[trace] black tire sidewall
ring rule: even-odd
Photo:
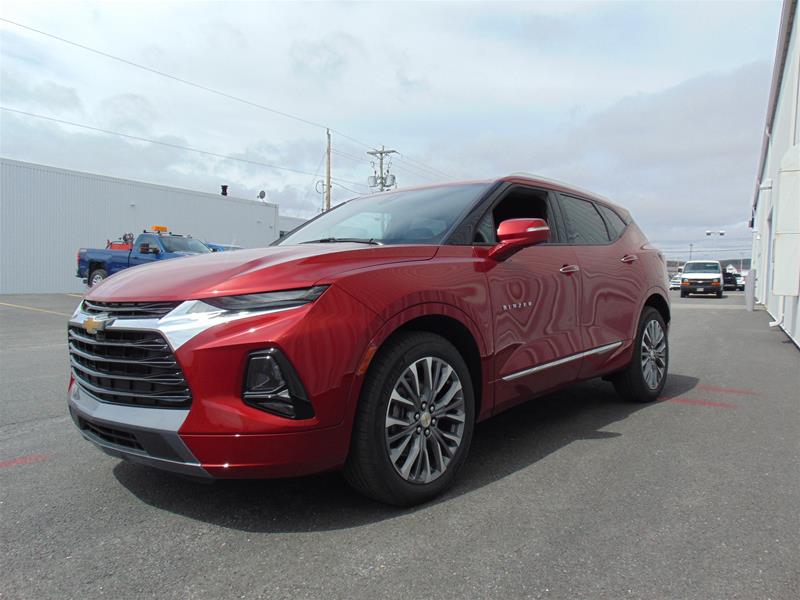
[[[372,416],[372,422],[368,424],[370,444],[374,450],[378,473],[383,485],[394,501],[399,504],[415,504],[437,495],[450,485],[465,460],[468,453],[474,427],[475,415],[474,391],[469,371],[463,358],[453,345],[443,338],[434,334],[419,333],[390,347],[384,358],[390,365],[387,371],[382,369],[380,381],[374,381],[368,386],[370,397],[362,398],[362,402],[372,403],[369,412]],[[461,382],[464,395],[466,415],[462,440],[456,455],[450,462],[444,473],[435,480],[427,484],[412,483],[403,479],[392,464],[385,441],[385,417],[391,393],[398,379],[409,365],[426,356],[437,357],[447,362],[456,372]]]
[[[669,345],[668,330],[661,314],[655,308],[647,306],[641,316],[637,333],[631,365],[631,374],[635,392],[640,401],[646,402],[655,400],[659,397],[665,385],[669,368],[669,354],[670,350]],[[665,352],[665,372],[657,388],[651,389],[644,380],[644,375],[642,371],[640,354],[643,335],[646,325],[653,320],[657,320],[664,333],[666,345]]]
[[[89,287],[94,287],[93,280],[94,276],[99,273],[102,273],[103,277],[101,281],[98,284],[105,280],[108,276],[107,272],[103,268],[98,268],[91,271],[89,275],[88,282]]]

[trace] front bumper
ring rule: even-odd
[[[73,382],[69,392],[68,404],[70,415],[83,437],[111,456],[185,475],[203,478],[211,477],[177,433],[190,411],[117,405],[101,402]]]
[[[119,318],[106,326],[106,331],[139,329],[160,332],[170,346],[191,390],[191,404],[182,408],[122,405],[98,398],[90,387],[74,382],[69,389],[69,410],[82,435],[109,455],[178,473],[205,478],[283,477],[309,474],[341,467],[347,457],[354,404],[356,372],[366,344],[380,325],[373,314],[345,293],[332,287],[312,305],[236,318],[201,318],[186,309],[187,302],[160,319]],[[254,351],[272,347],[279,348],[292,364],[315,409],[313,418],[290,419],[249,406],[242,398],[243,377],[248,356]],[[82,328],[89,315],[77,310],[69,325]]]
[[[694,294],[714,294],[723,290],[722,286],[718,284],[714,285],[710,284],[697,284],[681,285],[680,289],[682,292]]]

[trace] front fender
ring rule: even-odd
[[[480,393],[483,400],[480,413],[476,416],[478,421],[491,415],[494,402],[490,382],[493,378],[491,358],[492,348],[487,337],[478,325],[466,312],[451,304],[439,302],[421,302],[403,308],[388,318],[373,336],[360,358],[347,404],[347,419],[351,422],[354,417],[360,395],[360,391],[372,360],[377,352],[391,335],[412,321],[421,317],[440,316],[455,320],[469,331],[475,341],[480,357],[481,378],[482,382]]]

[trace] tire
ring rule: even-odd
[[[681,291],[680,296],[681,298],[685,298],[688,297],[688,293],[683,291]]]
[[[629,364],[625,369],[611,379],[618,394],[628,402],[644,403],[656,400],[662,392],[668,372],[669,354],[669,346],[666,326],[660,313],[654,307],[646,306],[640,318],[634,345],[633,355]],[[663,334],[663,348],[657,336],[653,340],[653,334],[659,331]],[[649,354],[650,359],[646,364],[645,351],[649,352],[652,348],[654,354]],[[649,364],[653,364],[655,371],[648,372]],[[658,356],[663,366],[663,370],[659,372],[659,361]]]
[[[425,332],[404,332],[394,337],[381,349],[371,365],[362,389],[354,424],[349,455],[344,470],[345,479],[359,492],[376,500],[398,506],[410,506],[424,502],[438,495],[450,486],[467,456],[475,422],[474,391],[469,371],[463,357],[449,341],[437,335]],[[433,413],[429,412],[430,387],[440,388],[433,395],[439,405]],[[422,387],[422,394],[413,395],[412,387],[415,374]],[[435,382],[433,386],[425,387],[426,380]]]
[[[716,292],[716,298],[722,298],[723,296],[723,292],[721,291]]]
[[[92,270],[88,278],[88,286],[93,287],[100,284],[104,280],[108,277],[107,272],[101,268]]]

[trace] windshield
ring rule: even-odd
[[[439,244],[463,212],[472,206],[474,202],[487,188],[489,184],[464,184],[395,192],[362,197],[351,200],[320,216],[280,241],[277,245],[290,245],[315,242],[357,241],[385,244]]]
[[[176,237],[161,237],[160,240],[166,252],[172,253],[176,252],[201,253],[209,253],[211,250],[200,241],[192,238]]]
[[[722,270],[718,262],[695,262],[693,263],[686,263],[684,267],[684,273],[699,272],[709,272],[718,273]]]

